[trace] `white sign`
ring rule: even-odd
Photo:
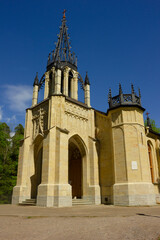
[[[132,170],[137,170],[138,169],[137,162],[138,161],[132,161]]]

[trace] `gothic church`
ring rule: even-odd
[[[77,60],[75,54],[71,52],[67,30],[65,13],[64,13],[55,50],[49,54],[46,71],[39,81],[37,74],[34,80],[32,106],[26,110],[26,115],[24,139],[21,143],[19,157],[17,183],[13,190],[12,204],[35,204],[39,206],[54,207],[71,206],[74,204],[110,204],[127,206],[142,205],[153,205],[160,202],[160,134],[153,131],[148,119],[148,127],[144,126],[143,114],[144,110],[141,104],[141,94],[136,95],[132,84],[130,94],[124,94],[120,84],[118,96],[112,96],[110,89],[108,99],[109,107],[106,113],[94,109],[90,104],[90,83],[87,73],[84,82],[77,68]],[[84,102],[78,101],[78,81],[84,92]],[[44,100],[38,103],[38,95],[39,91],[44,85]]]

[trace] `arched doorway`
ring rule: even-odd
[[[81,198],[82,196],[82,157],[80,152],[78,148],[74,143],[70,143],[69,146],[69,183],[72,187],[72,198]]]
[[[69,183],[72,187],[72,198],[79,198],[79,199],[83,197],[83,171],[85,155],[85,149],[83,145],[82,140],[78,135],[74,135],[69,141],[69,153],[68,160],[69,158],[69,163],[68,168],[69,166],[68,177]]]
[[[149,157],[150,169],[151,175],[152,183],[154,183],[154,173],[153,166],[152,153],[152,149],[150,144],[148,142],[148,151]]]
[[[31,197],[32,199],[36,199],[37,198],[38,188],[39,184],[40,186],[42,175],[42,159],[43,153],[43,149],[42,146],[36,155],[34,159],[34,165],[35,173],[31,178]]]

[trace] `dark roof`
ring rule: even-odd
[[[149,133],[153,135],[156,135],[159,139],[160,137],[160,133],[157,132],[151,129],[149,129]]]

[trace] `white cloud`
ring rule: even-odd
[[[26,108],[30,107],[31,103],[32,95],[32,91],[33,91],[31,86],[23,85],[16,85],[18,86],[10,85],[6,85],[4,86],[5,90],[4,92],[5,98],[10,109],[19,113],[23,113]]]
[[[2,106],[0,106],[0,122],[2,119],[3,115]]]
[[[14,115],[10,117],[8,117],[5,119],[7,123],[16,122],[16,116]]]
[[[10,137],[13,137],[15,134],[15,132],[10,132]]]

